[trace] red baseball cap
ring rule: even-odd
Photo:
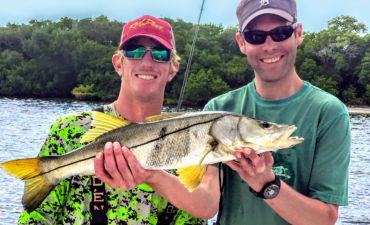
[[[157,41],[167,48],[171,50],[175,49],[175,44],[174,37],[171,25],[165,21],[149,15],[144,15],[144,16],[129,22],[124,25],[121,37],[119,48],[120,49],[130,40],[136,37],[142,36],[151,38]]]

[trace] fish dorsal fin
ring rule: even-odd
[[[115,129],[125,126],[129,124],[129,121],[122,119],[122,118],[106,114],[101,112],[95,111],[92,112],[92,117],[93,119],[91,124],[92,128],[85,133],[81,139],[81,143],[93,141],[98,137],[102,135],[103,134]]]
[[[177,169],[176,173],[178,174],[179,179],[181,182],[189,192],[193,192],[199,185],[203,179],[207,169],[207,165],[194,165],[196,166],[184,167],[186,168]]]
[[[177,117],[182,115],[186,113],[182,112],[174,112],[172,113],[166,113],[158,115],[154,115],[152,116],[146,117],[146,121],[155,121],[167,119]]]

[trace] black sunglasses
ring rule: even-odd
[[[257,30],[245,30],[242,32],[245,40],[249,43],[255,45],[263,44],[266,40],[267,36],[271,37],[273,41],[278,42],[284,41],[285,40],[291,37],[296,28],[297,27],[293,24],[294,25],[290,25],[280,26],[275,28],[269,31]]]
[[[145,46],[134,44],[129,44],[123,49],[125,57],[126,57],[130,59],[142,59],[147,51],[151,51],[152,58],[154,61],[161,62],[167,62],[170,60],[171,56],[171,52],[170,50],[160,46],[151,48]]]

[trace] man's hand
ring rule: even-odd
[[[256,191],[260,191],[265,184],[269,182],[274,180],[275,176],[272,170],[272,166],[274,162],[271,152],[267,152],[257,155],[254,150],[247,148],[243,148],[236,151],[235,155],[237,160],[233,161],[230,161],[226,163],[229,167],[236,171],[244,181],[248,183],[251,188]]]
[[[143,169],[131,151],[127,148],[121,145],[117,142],[107,142],[104,148],[104,151],[98,154],[97,155],[94,161],[95,173],[98,178],[109,185],[114,188],[119,188],[128,189],[133,188],[140,184],[148,181],[155,171],[151,170],[147,170]]]

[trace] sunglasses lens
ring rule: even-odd
[[[266,40],[267,36],[271,35],[272,40],[276,42],[280,42],[290,38],[295,29],[291,26],[281,26],[269,31],[255,30],[247,30],[243,31],[244,38],[248,43],[256,45],[261,44],[263,44]]]
[[[139,45],[128,45],[124,50],[124,54],[127,58],[134,59],[142,59],[144,56],[147,50],[146,47]],[[170,59],[170,53],[171,53],[169,49],[159,47],[155,47],[150,50],[153,60],[160,62],[168,62]]]
[[[283,41],[287,39],[291,36],[295,29],[290,26],[280,26],[282,27],[278,27],[271,31],[270,30],[270,34],[273,40],[277,42]]]
[[[136,45],[130,45],[126,47],[124,51],[127,58],[134,59],[139,59],[143,58],[144,55],[146,51],[146,48],[142,46]]]
[[[255,45],[264,43],[268,34],[264,31],[254,30],[248,30],[243,32],[245,40],[249,43],[253,44]]]
[[[154,60],[162,62],[166,62],[170,60],[170,51],[167,49],[160,49],[154,48],[150,51],[152,52],[152,56]]]

